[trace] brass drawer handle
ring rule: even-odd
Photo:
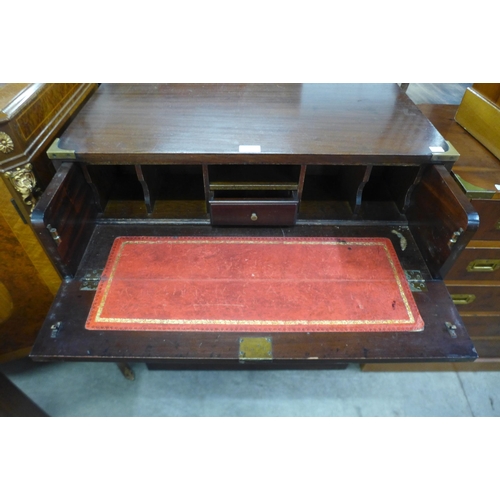
[[[451,296],[452,300],[455,305],[466,305],[472,303],[476,298],[477,297],[473,294],[452,294]]]
[[[252,213],[250,218],[251,218],[252,221],[257,221],[258,219],[258,217],[256,213]]]
[[[492,272],[500,268],[500,259],[476,259],[478,260],[471,261],[467,267],[467,271],[472,272]]]

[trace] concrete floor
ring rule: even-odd
[[[236,416],[387,416],[448,416],[500,416],[500,371],[488,372],[364,372],[354,363],[344,370],[217,371],[150,371],[143,363],[131,364],[136,376],[135,382],[125,379],[115,364],[109,363],[69,362],[43,364],[22,360],[2,365],[1,369],[11,381],[51,416]]]
[[[476,372],[457,371],[419,372],[362,372],[359,365],[349,365],[346,370],[287,371],[149,371],[144,364],[131,364],[136,374],[136,381],[126,380],[114,364],[77,362],[38,364],[27,359],[0,365],[0,369],[8,378],[51,416],[466,416],[500,416],[500,371]],[[458,104],[468,84],[409,84],[408,95],[417,103],[426,102]]]

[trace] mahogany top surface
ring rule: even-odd
[[[59,144],[59,148],[75,151],[77,158],[93,163],[173,162],[177,161],[206,162],[215,161],[286,162],[293,158],[302,161],[342,160],[347,163],[364,162],[403,162],[412,163],[431,160],[430,146],[446,147],[442,136],[396,84],[102,84],[63,135]],[[239,145],[261,146],[261,153],[239,153]]]

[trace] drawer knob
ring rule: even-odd
[[[252,213],[250,218],[251,218],[252,221],[257,221],[258,219],[258,217],[256,213]]]

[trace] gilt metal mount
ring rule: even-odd
[[[14,148],[14,144],[10,136],[4,132],[0,132],[0,152],[6,154],[10,153]]]
[[[6,172],[5,175],[10,181],[16,191],[20,193],[23,201],[32,211],[37,201],[37,195],[39,190],[37,187],[37,183],[31,163],[27,163],[25,166],[16,168],[16,169]]]

